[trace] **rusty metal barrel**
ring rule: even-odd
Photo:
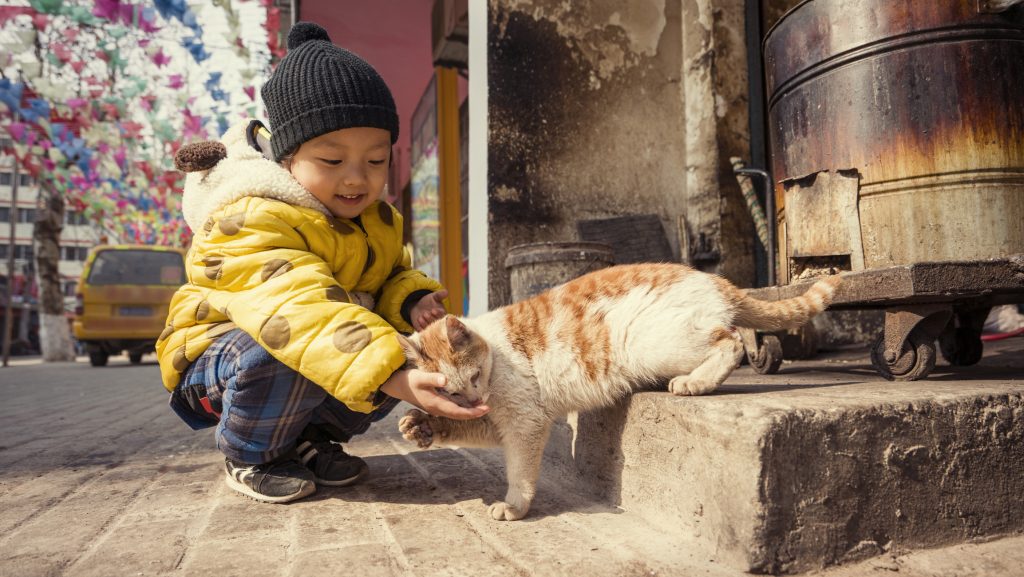
[[[987,10],[988,0],[808,0],[791,9],[767,34],[764,43],[771,161],[777,210],[780,281],[794,280],[800,268],[818,263],[856,270],[933,261],[986,259],[1024,253],[1024,5],[1001,11]]]
[[[614,253],[611,247],[605,243],[568,241],[533,243],[513,246],[509,251],[504,264],[509,271],[512,301],[517,302],[537,295],[546,290],[592,271],[607,267],[614,263]]]

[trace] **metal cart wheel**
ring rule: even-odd
[[[953,366],[968,366],[976,364],[982,358],[983,350],[983,343],[981,339],[981,332],[969,327],[957,327],[943,333],[939,339],[939,349],[943,358]]]
[[[939,337],[939,350],[945,360],[955,366],[968,366],[973,365],[980,361],[983,353],[983,344],[981,337],[986,318],[991,310],[991,306],[960,307],[955,314]]]
[[[756,350],[746,349],[747,357],[750,364],[755,371],[760,374],[773,374],[777,372],[783,361],[783,349],[781,341],[775,334],[767,334],[759,336],[759,342]]]
[[[876,340],[871,350],[871,361],[873,366],[879,374],[888,380],[911,381],[925,378],[933,369],[936,361],[934,339],[928,336],[926,332],[916,327],[907,337],[898,356],[890,362],[885,359],[885,339],[883,334]]]

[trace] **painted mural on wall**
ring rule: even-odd
[[[411,171],[412,213],[412,236],[414,248],[414,266],[432,278],[440,278],[440,238],[439,199],[439,178],[437,140],[435,140],[425,148]]]

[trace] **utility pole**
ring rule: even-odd
[[[11,202],[11,209],[9,215],[9,241],[7,269],[7,285],[3,334],[2,359],[2,366],[6,368],[9,364],[13,322],[13,302],[14,270],[17,216],[17,196],[20,177],[17,155],[12,153],[13,163],[13,172]],[[18,122],[18,114],[16,109],[13,113],[13,121]]]

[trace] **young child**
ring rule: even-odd
[[[342,486],[360,481],[369,471],[363,460],[346,454],[338,443],[347,442],[404,400],[433,413],[459,419],[480,418],[488,407],[461,407],[437,393],[445,383],[443,375],[408,368],[398,335],[420,329],[444,315],[446,293],[438,283],[409,268],[410,258],[402,243],[402,217],[382,199],[399,124],[390,90],[374,69],[359,57],[333,45],[325,30],[312,23],[296,23],[288,37],[289,50],[261,91],[268,112],[272,135],[256,121],[230,129],[220,142],[193,143],[182,148],[176,156],[178,168],[187,172],[182,211],[195,236],[187,258],[188,283],[179,289],[171,302],[167,325],[156,346],[163,380],[174,411],[194,429],[216,425],[217,446],[224,454],[228,486],[255,499],[279,504],[313,494],[316,484]]]

